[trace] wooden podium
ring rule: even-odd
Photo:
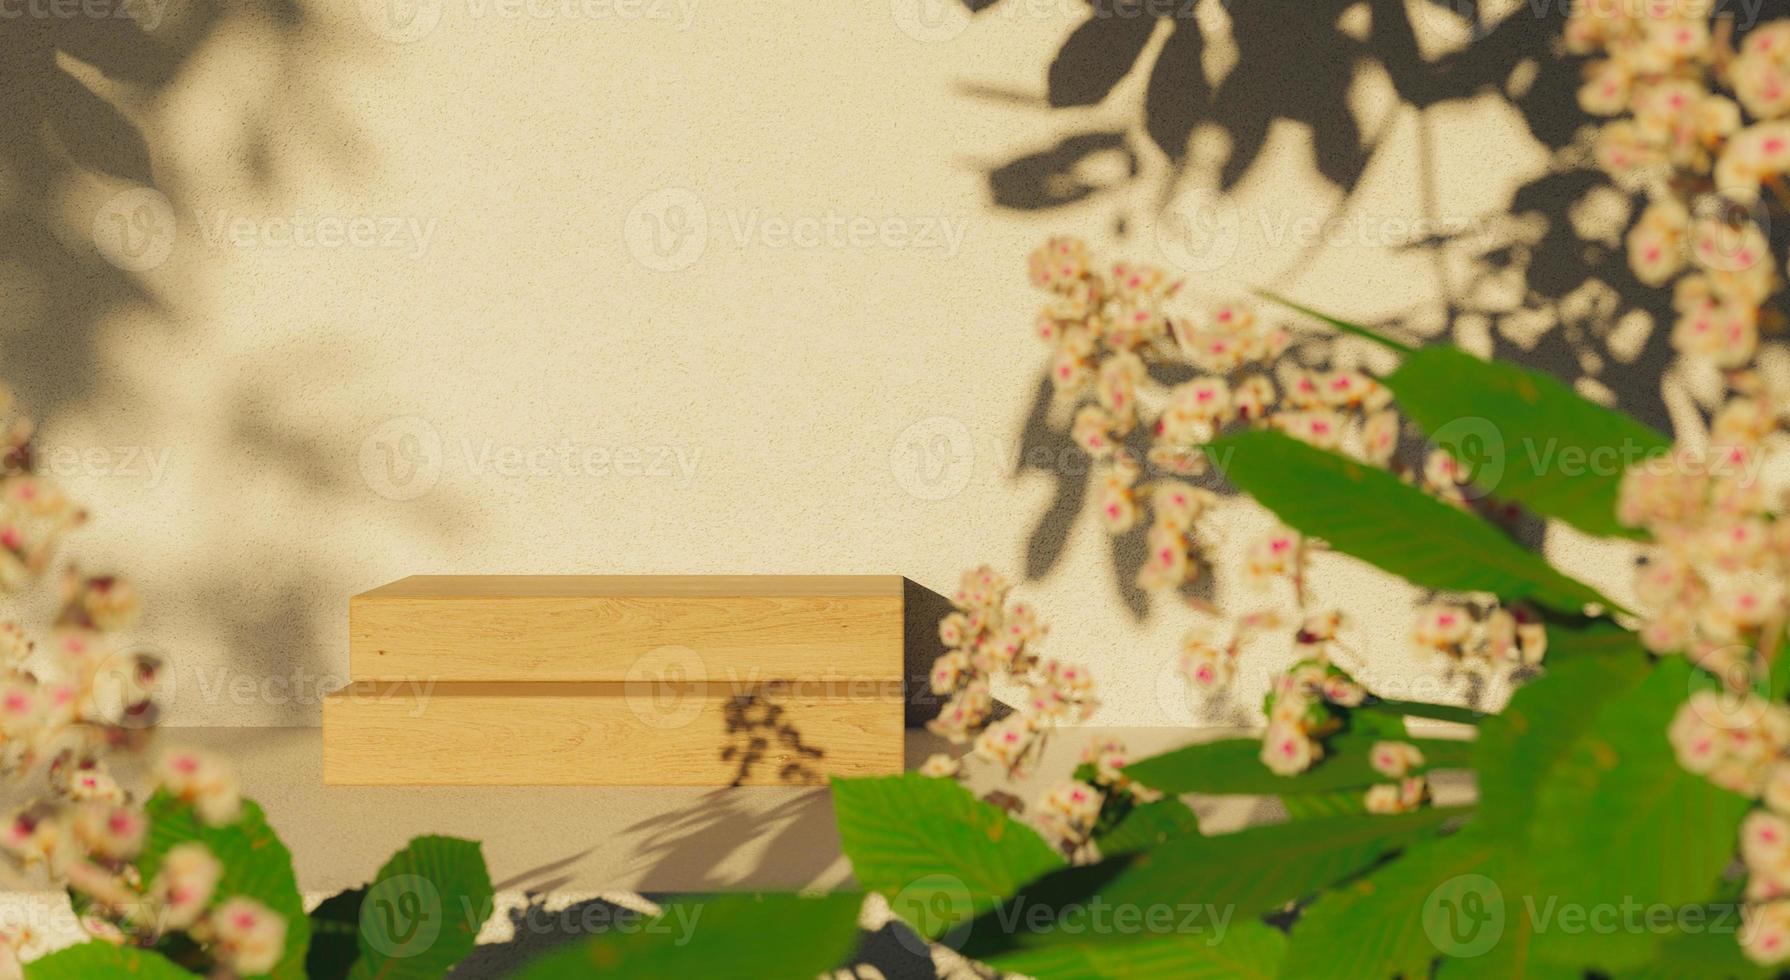
[[[903,763],[903,578],[894,576],[414,576],[350,599],[350,685],[325,699],[323,781],[329,785],[779,785],[823,782],[827,776],[900,773]]]

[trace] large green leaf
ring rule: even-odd
[[[205,845],[224,867],[215,894],[221,899],[240,895],[254,899],[285,918],[287,929],[284,955],[269,975],[280,980],[302,980],[311,927],[295,879],[290,852],[269,826],[259,805],[245,799],[239,821],[224,827],[210,827],[199,820],[191,807],[160,791],[145,805],[150,827],[138,864],[145,882],[153,880],[169,851],[176,845],[193,841]]]
[[[1363,815],[1367,814],[1364,791],[1358,789],[1319,793],[1295,794],[1284,795],[1279,798],[1291,821],[1298,821],[1350,815]]]
[[[359,905],[359,957],[348,975],[353,980],[421,980],[439,977],[473,950],[480,927],[492,911],[493,889],[478,842],[442,836],[417,837],[384,864]]]
[[[1285,969],[1288,977],[1323,976],[1337,980],[1381,980],[1393,976],[1428,977],[1432,963],[1440,956],[1459,953],[1479,955],[1497,941],[1506,914],[1501,899],[1485,908],[1495,889],[1485,871],[1494,858],[1494,848],[1470,830],[1444,838],[1420,842],[1377,871],[1324,894],[1304,912],[1292,930],[1292,943]],[[1463,909],[1460,899],[1471,901],[1472,908]],[[1460,889],[1459,897],[1441,890]]]
[[[863,897],[855,892],[811,898],[783,895],[732,895],[673,903],[640,928],[610,933],[536,959],[516,975],[519,980],[582,980],[594,976],[616,980],[656,980],[660,978],[749,977],[767,980],[808,980],[837,968],[851,956],[858,939],[857,921]]]
[[[1425,588],[1467,592],[1489,592],[1508,600],[1527,599],[1564,612],[1576,612],[1589,603],[1612,605],[1595,590],[1564,575],[1488,523],[1404,483],[1388,471],[1315,448],[1274,430],[1246,430],[1217,440],[1204,448],[1232,484],[1256,498],[1290,527]]]
[[[1016,890],[1012,898],[977,918],[956,938],[964,954],[984,961],[1021,948],[1061,945],[1098,945],[1141,938],[1091,933],[1090,916],[1125,908],[1145,918],[1167,908],[1210,926],[1253,918],[1363,871],[1389,853],[1422,837],[1464,811],[1431,808],[1404,815],[1335,817],[1248,829],[1232,834],[1174,839],[1148,852],[1109,858],[1094,864],[1058,869]]]
[[[1234,738],[1196,744],[1130,763],[1125,771],[1144,785],[1172,794],[1186,793],[1271,795],[1306,794],[1367,787],[1389,779],[1372,768],[1370,753],[1379,736],[1350,733],[1326,739],[1326,756],[1305,772],[1291,777],[1271,772],[1260,759],[1261,741],[1256,738]],[[1462,740],[1401,738],[1419,748],[1426,760],[1419,772],[1470,766],[1474,743]]]
[[[1502,836],[1519,848],[1526,843],[1538,785],[1568,756],[1580,739],[1593,729],[1600,706],[1639,685],[1649,670],[1649,661],[1632,634],[1622,633],[1626,648],[1615,652],[1579,655],[1552,648],[1572,645],[1571,633],[1550,630],[1550,653],[1544,674],[1518,689],[1502,712],[1481,723],[1475,758],[1481,806],[1498,817],[1484,828],[1487,834]]]
[[[1633,536],[1616,518],[1616,496],[1626,467],[1672,447],[1669,439],[1626,415],[1588,401],[1551,376],[1507,363],[1486,362],[1450,346],[1432,346],[1413,351],[1386,381],[1402,410],[1428,432],[1432,441],[1462,462],[1475,486],[1484,492],[1522,503],[1537,514],[1563,520],[1593,535]]]
[[[1176,838],[1200,834],[1197,816],[1181,800],[1169,798],[1138,806],[1133,809],[1108,832],[1096,836],[1095,840],[1102,854],[1108,856],[1151,849]]]
[[[324,900],[310,912],[312,935],[305,963],[308,980],[344,980],[360,956],[360,915],[367,888],[363,886],[340,892]]]
[[[1736,898],[1707,906],[1680,910],[1670,930],[1663,938],[1652,961],[1641,967],[1620,972],[1615,980],[1707,980],[1718,977],[1740,980],[1766,980],[1781,973],[1754,963],[1742,953],[1739,943],[1741,924],[1740,901]]]
[[[993,959],[990,964],[1004,971],[1047,980],[1104,980],[1118,976],[1143,980],[1268,980],[1280,976],[1287,945],[1285,934],[1257,920],[1243,920],[1211,931],[1200,922],[1193,925],[1201,931],[1150,937],[1133,942],[1044,947],[1023,950]],[[1172,930],[1179,924],[1172,915],[1163,917]]]
[[[194,975],[155,952],[101,942],[86,942],[54,952],[25,965],[24,974],[27,980],[93,980],[97,978],[138,978],[142,980],[194,980]]]
[[[1538,785],[1530,839],[1540,913],[1545,919],[1558,910],[1598,910],[1613,904],[1680,907],[1701,904],[1712,897],[1721,873],[1734,855],[1736,831],[1750,801],[1681,768],[1667,739],[1667,728],[1690,692],[1693,668],[1680,657],[1662,660],[1640,684],[1610,699],[1597,714],[1591,729]],[[1543,923],[1535,939],[1543,959],[1610,970],[1641,965],[1651,957],[1659,937],[1646,929],[1550,929]]]
[[[1026,882],[1064,864],[1063,858],[1036,833],[996,806],[982,802],[954,781],[909,774],[900,776],[832,780],[833,798],[841,846],[860,885],[890,897],[892,909],[925,935],[933,937],[987,909]]]

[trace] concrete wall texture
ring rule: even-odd
[[[1101,725],[1163,725],[1192,720],[1172,660],[1192,613],[1163,600],[1138,613],[1121,599],[1107,537],[1090,515],[1050,518],[1059,480],[1016,459],[1047,354],[1029,332],[1039,298],[1024,280],[1025,254],[1051,232],[1081,234],[1110,256],[1181,267],[1195,297],[1227,297],[1264,284],[1354,317],[1403,315],[1414,330],[1441,333],[1440,300],[1460,260],[1407,245],[1428,231],[1473,229],[1550,160],[1498,91],[1423,110],[1402,102],[1372,64],[1345,68],[1347,104],[1373,153],[1348,193],[1314,167],[1310,125],[1280,119],[1242,182],[1216,191],[1224,132],[1196,132],[1194,162],[1177,184],[1138,127],[1146,73],[1136,70],[1099,106],[1053,112],[1042,104],[1047,65],[1085,10],[1081,2],[1007,3],[973,19],[942,1],[377,2],[302,5],[302,27],[262,14],[220,20],[199,43],[176,7],[149,36],[189,48],[169,72],[111,70],[61,50],[54,67],[113,104],[142,138],[151,185],[104,167],[45,165],[46,180],[0,181],[0,197],[39,203],[48,241],[73,256],[52,269],[16,253],[0,267],[0,369],[43,420],[54,472],[97,516],[70,554],[135,577],[147,600],[143,636],[174,658],[174,725],[316,725],[319,696],[346,676],[346,597],[410,573],[901,573],[942,592],[980,561],[1005,569],[1052,627],[1047,650],[1090,667],[1102,688]],[[1315,567],[1314,593],[1358,613],[1357,641],[1381,679],[1412,674],[1402,639],[1410,590],[1335,555]],[[1122,132],[1133,152],[1093,153],[1062,179],[1100,188],[1079,202],[1046,211],[996,206],[987,171],[1086,132]],[[1550,535],[1549,548],[1570,569],[1625,595],[1624,557]],[[1236,68],[1221,5],[1198,4],[1213,78]],[[1220,574],[1264,513],[1233,499],[1220,522]],[[1163,220],[1218,214],[1220,238],[1192,248]],[[1465,40],[1448,17],[1419,25],[1432,52]],[[1262,675],[1291,655],[1269,644],[1250,664]],[[86,111],[59,87],[46,94],[53,113]]]

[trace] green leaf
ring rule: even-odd
[[[1293,929],[1291,947],[1285,969],[1287,976],[1324,976],[1333,980],[1381,980],[1389,976],[1428,977],[1432,963],[1441,955],[1463,952],[1478,955],[1498,939],[1492,928],[1502,929],[1505,910],[1500,900],[1494,914],[1479,910],[1484,902],[1476,899],[1472,912],[1482,917],[1463,920],[1444,887],[1472,889],[1481,900],[1496,888],[1484,874],[1495,855],[1491,844],[1468,831],[1445,838],[1420,842],[1375,872],[1324,894],[1305,911]]]
[[[144,807],[150,823],[145,845],[137,863],[144,881],[153,881],[170,849],[184,842],[203,843],[223,865],[223,874],[215,893],[221,899],[240,895],[256,900],[284,918],[287,926],[285,953],[269,975],[283,980],[302,980],[311,928],[295,878],[290,853],[269,826],[259,805],[244,799],[242,816],[235,824],[213,828],[200,821],[190,807],[160,791]]]
[[[1279,976],[1287,945],[1285,934],[1261,922],[1247,919],[1213,931],[1195,923],[1203,931],[1188,934],[1154,935],[1131,942],[1045,947],[1020,951],[993,959],[989,964],[1004,971],[1022,974],[1044,980],[1103,980],[1114,977],[1172,980],[1270,980]],[[1177,916],[1167,916],[1170,929],[1178,928]]]
[[[1595,590],[1564,575],[1522,547],[1492,525],[1405,484],[1388,471],[1320,450],[1273,430],[1245,430],[1220,439],[1204,447],[1232,484],[1256,498],[1292,528],[1427,589],[1467,592],[1489,592],[1508,600],[1527,599],[1564,612],[1578,612],[1586,603],[1613,605]]]
[[[1341,331],[1368,340],[1397,352],[1408,354],[1415,350],[1411,346],[1392,339],[1368,328],[1321,312],[1293,301],[1270,291],[1257,290],[1256,294],[1266,299],[1320,320]]]
[[[416,838],[384,864],[359,905],[358,944],[360,955],[348,975],[355,980],[416,980],[439,977],[473,950],[479,929],[492,910],[493,891],[479,843],[450,837],[428,836]]]
[[[1367,814],[1364,791],[1358,789],[1325,793],[1294,794],[1284,795],[1279,798],[1291,821],[1299,821],[1350,815],[1363,815]]]
[[[324,900],[310,914],[312,935],[305,962],[307,980],[344,980],[360,956],[359,927],[362,904],[367,891],[366,886],[345,890]]]
[[[1588,732],[1538,786],[1530,837],[1538,900],[1556,907],[1594,910],[1615,903],[1680,907],[1708,901],[1734,852],[1736,831],[1750,801],[1681,768],[1667,739],[1667,728],[1690,692],[1693,669],[1682,657],[1663,659],[1639,685],[1608,700]],[[1644,930],[1618,929],[1613,931],[1549,929],[1538,928],[1537,945],[1545,959],[1607,969],[1639,966],[1649,958],[1658,937]]]
[[[1391,780],[1372,769],[1370,754],[1373,744],[1384,739],[1374,735],[1347,733],[1326,739],[1326,756],[1304,773],[1286,777],[1270,771],[1260,759],[1261,741],[1255,738],[1224,739],[1188,746],[1128,764],[1126,773],[1144,785],[1174,795],[1189,793],[1271,795],[1305,794],[1366,787]],[[1470,766],[1474,743],[1462,740],[1401,738],[1421,749],[1426,763],[1417,772]]]
[[[1248,829],[1233,834],[1173,839],[1150,851],[1108,858],[1094,864],[1058,869],[1017,890],[1012,898],[977,918],[956,937],[963,954],[985,961],[1021,948],[1055,945],[1104,945],[1114,937],[1090,934],[1088,918],[1102,910],[1132,909],[1145,917],[1165,908],[1203,916],[1206,923],[1247,920],[1318,891],[1367,868],[1388,854],[1462,815],[1464,810],[1428,808],[1404,815],[1328,818]]]
[[[788,895],[730,895],[666,904],[661,914],[637,930],[610,933],[536,959],[515,975],[520,980],[583,980],[594,975],[616,980],[680,977],[750,977],[768,980],[810,980],[841,965],[852,955],[858,940],[857,920],[864,896],[854,892],[807,898]]]
[[[1356,712],[1401,717],[1413,717],[1471,725],[1476,725],[1486,717],[1484,713],[1461,706],[1420,702],[1385,700],[1378,700],[1351,710]]]
[[[1504,836],[1517,846],[1526,844],[1538,786],[1571,753],[1578,741],[1594,728],[1599,707],[1639,685],[1649,672],[1649,661],[1632,633],[1619,632],[1625,643],[1614,652],[1574,655],[1557,647],[1576,647],[1578,635],[1551,629],[1545,673],[1520,687],[1500,714],[1487,719],[1480,727],[1475,756],[1481,805],[1498,819],[1488,822],[1485,833]]]
[[[89,980],[100,977],[135,977],[144,980],[193,980],[195,975],[181,968],[159,954],[151,951],[90,941],[62,949],[24,965],[25,980]]]
[[[1486,362],[1448,345],[1416,349],[1384,383],[1393,391],[1400,409],[1428,432],[1432,441],[1462,462],[1481,491],[1519,502],[1539,515],[1560,519],[1592,535],[1634,537],[1637,533],[1616,521],[1617,490],[1627,466],[1671,449],[1671,440],[1626,415],[1588,401],[1552,376],[1506,363]]]
[[[1724,977],[1736,980],[1762,980],[1779,975],[1779,971],[1755,964],[1744,955],[1739,944],[1741,925],[1740,903],[1737,899],[1707,906],[1694,906],[1678,910],[1673,926],[1659,945],[1656,957],[1647,965],[1617,974],[1616,980],[1705,980],[1712,977]]]
[[[1197,816],[1181,801],[1172,798],[1160,800],[1135,807],[1111,830],[1095,838],[1102,854],[1108,856],[1150,849],[1179,837],[1198,835],[1200,831]]]
[[[832,790],[841,846],[860,885],[889,896],[892,908],[925,936],[933,937],[987,909],[1026,882],[1065,863],[1062,857],[1034,831],[1000,808],[980,801],[954,781],[909,774],[900,776],[832,780]]]

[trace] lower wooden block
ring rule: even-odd
[[[899,683],[762,684],[743,689],[721,684],[616,683],[430,683],[358,682],[327,697],[324,708],[324,782],[329,785],[669,785],[695,786],[822,784],[827,777],[899,773],[903,767],[903,702]]]

